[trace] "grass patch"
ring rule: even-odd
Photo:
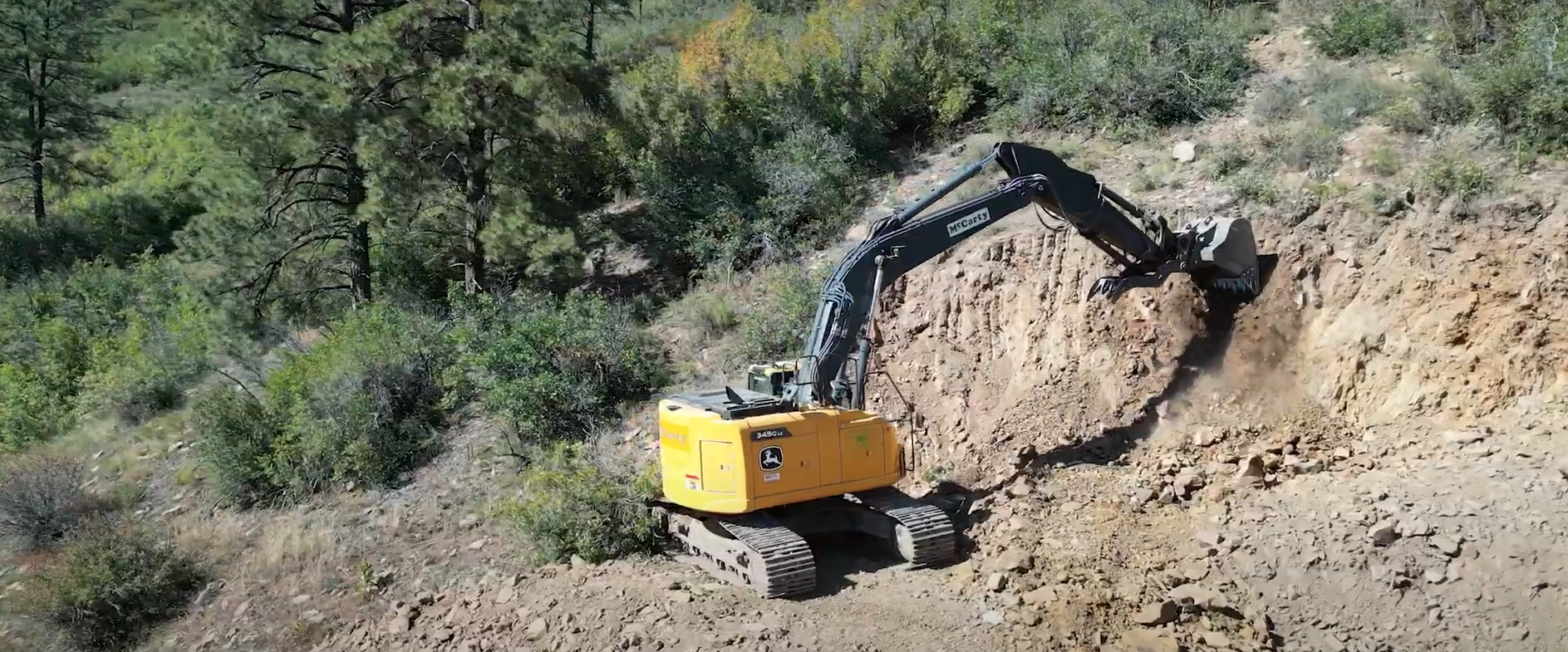
[[[1234,143],[1223,143],[1213,148],[1205,158],[1203,169],[1204,176],[1210,179],[1223,179],[1229,177],[1251,165],[1252,155],[1243,147]]]

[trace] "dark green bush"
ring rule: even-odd
[[[736,363],[747,364],[794,358],[802,353],[806,344],[805,339],[813,323],[819,303],[821,286],[826,279],[826,269],[813,269],[797,263],[774,265],[761,271],[757,280],[758,299],[744,309],[739,319],[737,338],[730,356]]]
[[[210,580],[210,574],[193,558],[144,526],[94,523],[71,539],[58,557],[41,567],[36,574],[25,579],[19,607],[25,615],[58,628],[73,647],[83,650],[129,650],[141,643],[153,627],[182,615],[191,598]]]
[[[466,307],[453,334],[459,357],[447,384],[462,396],[472,394],[485,410],[505,418],[523,441],[581,440],[620,417],[619,408],[626,402],[646,399],[670,379],[662,347],[621,307],[593,295],[574,294],[561,298],[520,296],[503,299],[484,297]]]
[[[1340,59],[1362,55],[1390,55],[1403,48],[1408,27],[1407,20],[1398,7],[1384,0],[1344,0],[1336,4],[1328,23],[1317,23],[1309,26],[1308,35],[1313,40],[1318,51],[1332,58]]]
[[[223,390],[206,392],[194,408],[194,424],[203,440],[202,455],[221,491],[231,501],[244,504],[267,498],[299,499],[340,482],[366,486],[387,486],[440,451],[439,429],[444,416],[445,391],[438,378],[451,362],[450,350],[434,319],[376,304],[355,311],[330,324],[330,336],[309,350],[292,356],[265,383],[264,398]]]
[[[1568,151],[1568,71],[1568,55],[1557,44],[1558,34],[1568,29],[1568,8],[1556,3],[1545,3],[1532,9],[1525,20],[1514,26],[1510,34],[1483,56],[1482,61],[1468,71],[1474,83],[1473,103],[1479,114],[1527,147],[1544,152]]]
[[[514,523],[531,544],[536,560],[543,563],[562,562],[575,555],[591,563],[658,550],[661,538],[647,501],[657,493],[657,480],[650,474],[611,468],[592,459],[580,442],[557,442],[538,455],[524,472],[522,496],[500,507],[501,516]]]
[[[377,305],[357,310],[331,325],[329,338],[309,351],[294,357],[268,379],[266,388],[272,408],[284,425],[284,435],[274,442],[271,458],[274,480],[287,495],[296,497],[323,490],[334,482],[353,482],[360,485],[383,486],[392,482],[403,472],[418,466],[439,450],[443,392],[438,379],[450,361],[449,350],[439,332],[439,324],[426,317]]]
[[[1018,105],[1011,113],[1019,125],[1028,128],[1085,124],[1123,127],[1130,123],[1161,126],[1198,120],[1233,106],[1245,77],[1255,69],[1246,47],[1251,26],[1211,15],[1195,3],[1137,0],[1130,2],[1095,1],[1076,3],[1048,3],[1021,10],[1017,49],[995,72],[993,84]]]
[[[856,154],[849,139],[819,125],[802,123],[793,126],[782,140],[759,152],[754,166],[767,193],[757,204],[766,221],[759,235],[763,237],[761,261],[768,262],[795,254],[801,247],[817,248],[827,244],[859,215],[864,193],[862,185],[865,176],[857,167]]]
[[[219,496],[233,504],[250,505],[263,501],[279,492],[269,471],[274,442],[282,433],[282,425],[272,411],[260,398],[240,389],[219,386],[208,389],[193,402],[190,424],[202,443],[196,450],[200,460],[208,471],[208,481]]]

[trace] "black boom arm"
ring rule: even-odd
[[[1012,213],[1033,203],[1065,221],[1124,267],[1122,275],[1101,279],[1090,293],[1113,296],[1129,285],[1156,285],[1169,273],[1203,266],[1190,254],[1197,240],[1190,235],[1173,233],[1162,219],[1148,220],[1140,209],[1103,186],[1092,175],[1072,168],[1050,151],[1008,141],[997,145],[987,157],[969,166],[943,186],[898,215],[877,222],[866,239],[845,256],[826,283],[806,351],[796,371],[797,383],[785,397],[797,403],[863,406],[863,381],[870,340],[860,335],[872,316],[877,294],[888,283]],[[1004,169],[1010,178],[988,193],[925,216],[919,213],[994,162]],[[845,376],[845,367],[858,338],[861,345],[854,392]],[[1204,251],[1211,256],[1216,244]]]

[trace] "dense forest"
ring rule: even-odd
[[[748,331],[743,357],[789,356],[815,301],[813,279],[794,261],[839,237],[860,212],[875,181],[897,171],[906,155],[970,131],[1080,130],[1130,142],[1232,110],[1254,65],[1247,42],[1273,28],[1275,5],[1235,0],[754,0],[0,0],[0,439],[7,487],[69,464],[38,461],[61,436],[107,418],[121,434],[171,413],[197,433],[208,488],[234,510],[291,502],[332,487],[387,485],[440,451],[441,430],[463,406],[476,406],[512,432],[522,449],[587,439],[618,420],[622,407],[681,381],[681,366],[645,326],[704,279],[760,270],[777,278],[776,305],[747,316],[713,315],[714,327]],[[1568,12],[1560,3],[1528,0],[1324,1],[1295,3],[1318,16],[1309,33],[1325,56],[1350,59],[1425,47],[1437,65],[1409,101],[1388,104],[1386,118],[1411,130],[1470,121],[1491,126],[1510,150],[1550,156],[1568,148],[1568,49],[1557,46]],[[90,511],[62,480],[57,497],[34,505],[0,495],[3,526],[35,550],[56,544]],[[146,619],[87,626],[62,615],[81,646],[111,646],[132,638]],[[123,532],[83,540],[81,558],[146,545],[144,560],[171,553]],[[648,543],[635,533],[555,551],[603,557]],[[83,609],[81,594],[43,597],[54,614]],[[518,454],[569,466],[559,452]]]

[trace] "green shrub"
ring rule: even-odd
[[[1407,98],[1394,102],[1385,107],[1381,113],[1381,120],[1392,130],[1398,132],[1416,134],[1427,132],[1430,128],[1430,123],[1422,111],[1417,100],[1410,98]]]
[[[558,442],[536,456],[524,473],[525,484],[520,497],[500,508],[501,516],[513,522],[530,543],[536,560],[543,563],[562,562],[574,555],[592,563],[658,550],[661,538],[647,501],[656,494],[657,482],[650,475],[611,469],[592,460],[580,443]]]
[[[740,323],[740,314],[731,295],[735,288],[723,286],[714,288],[704,288],[695,290],[682,302],[686,311],[685,320],[700,336],[707,338],[720,337],[734,328]]]
[[[620,306],[593,295],[575,294],[562,298],[520,296],[504,299],[482,298],[466,307],[452,336],[458,351],[457,365],[447,384],[463,395],[474,394],[484,409],[509,421],[516,435],[524,441],[580,440],[617,419],[623,403],[646,399],[669,380],[662,347]]]
[[[426,317],[377,304],[354,311],[331,325],[329,338],[305,353],[292,357],[266,381],[266,391],[271,408],[282,423],[282,435],[272,443],[270,466],[273,481],[287,496],[298,497],[326,489],[333,482],[349,482],[364,486],[385,486],[439,452],[443,394],[438,378],[451,359],[437,323]]]
[[[994,75],[992,84],[1002,90],[1005,98],[1017,103],[1013,121],[1021,128],[1057,127],[1084,124],[1124,127],[1137,124],[1161,126],[1198,120],[1233,105],[1244,79],[1255,67],[1246,47],[1250,26],[1211,16],[1195,3],[1138,1],[1130,2],[1098,1],[1031,5],[1019,11],[1017,45]]]
[[[202,443],[196,449],[198,458],[207,471],[207,480],[218,495],[232,504],[249,505],[263,501],[279,492],[269,471],[274,443],[282,433],[283,425],[267,405],[247,391],[219,386],[207,389],[193,402],[190,424]]]
[[[1398,153],[1390,147],[1378,147],[1369,152],[1368,164],[1371,170],[1381,176],[1387,177],[1398,173],[1402,167],[1403,163]]]
[[[1336,170],[1343,153],[1343,145],[1339,132],[1333,128],[1320,122],[1310,121],[1294,126],[1283,135],[1272,138],[1271,150],[1275,160],[1294,170],[1307,172],[1314,177],[1324,177]]]
[[[58,628],[73,647],[84,650],[130,650],[142,642],[153,627],[182,615],[189,601],[211,578],[196,560],[144,527],[134,525],[116,526],[100,523],[88,527],[66,544],[59,557],[42,566],[35,575],[25,579],[19,609],[29,617]]]
[[[8,424],[0,434],[0,445],[11,446],[46,439],[70,428],[80,413],[107,410],[131,422],[141,421],[153,413],[173,406],[186,388],[207,373],[211,357],[229,349],[241,339],[215,306],[187,287],[184,273],[169,259],[150,258],[120,270],[101,262],[75,264],[70,270],[49,272],[8,288],[0,288],[0,367],[11,391],[0,393],[0,423]]]
[[[8,457],[0,462],[0,536],[15,539],[23,551],[36,552],[56,543],[78,527],[83,521],[105,506],[81,487],[84,480],[81,460],[69,456],[32,452]]]
[[[1568,8],[1558,3],[1544,3],[1533,8],[1527,18],[1519,23],[1509,35],[1483,56],[1481,62],[1468,71],[1473,83],[1472,101],[1477,113],[1497,126],[1501,131],[1529,148],[1548,153],[1568,150],[1568,71],[1568,52],[1557,46],[1558,34],[1568,29]]]
[[[1495,181],[1487,171],[1478,164],[1464,158],[1445,153],[1432,158],[1420,172],[1419,182],[1422,189],[1435,195],[1439,198],[1453,197],[1463,204],[1485,196],[1495,189]]]
[[[1457,125],[1468,121],[1473,111],[1473,107],[1465,89],[1461,87],[1454,73],[1446,68],[1433,66],[1422,69],[1417,75],[1417,103],[1422,117],[1428,124],[1447,125]]]
[[[1251,155],[1246,149],[1233,143],[1224,143],[1214,148],[1205,159],[1204,174],[1211,179],[1224,179],[1247,167],[1251,162]]]
[[[1332,58],[1340,59],[1362,55],[1390,55],[1402,49],[1408,28],[1405,18],[1393,3],[1379,0],[1345,0],[1336,4],[1328,22],[1312,24],[1308,29],[1308,36],[1313,40],[1318,51]]]
[[[331,335],[308,351],[290,356],[266,381],[262,398],[225,389],[206,391],[193,408],[193,424],[202,438],[201,455],[223,496],[241,505],[272,498],[296,500],[340,482],[363,486],[387,486],[440,451],[439,429],[445,413],[445,390],[439,378],[452,362],[451,350],[433,319],[375,303],[350,313],[330,326]]]
[[[1262,88],[1253,102],[1252,111],[1261,123],[1273,123],[1282,121],[1294,115],[1307,95],[1300,81],[1287,77],[1280,77],[1271,81]]]
[[[8,363],[0,365],[0,425],[0,449],[11,451],[21,450],[37,442],[53,438],[66,430],[72,421],[69,404],[56,392],[50,390],[35,373],[26,367]]]
[[[210,370],[209,355],[215,347],[216,337],[209,323],[211,314],[193,304],[181,304],[157,320],[140,314],[129,315],[124,330],[115,337],[96,342],[93,353],[93,370],[83,380],[84,387],[83,405],[88,409],[109,409],[127,423],[139,423],[159,412],[173,408],[178,404],[184,389]]]
[[[1280,198],[1280,194],[1275,184],[1273,175],[1265,170],[1255,167],[1248,167],[1230,176],[1225,184],[1241,199],[1271,205],[1277,203]]]
[[[762,270],[757,280],[758,301],[747,307],[741,315],[737,338],[729,357],[740,363],[757,363],[792,358],[802,353],[819,304],[821,285],[826,279],[826,270],[809,268],[799,264],[780,264]]]
[[[819,125],[805,123],[785,126],[790,132],[782,140],[759,152],[754,166],[767,193],[757,204],[768,222],[760,236],[765,239],[759,259],[766,262],[792,255],[802,247],[816,248],[827,244],[858,216],[864,194],[863,181],[850,140]]]
[[[1393,95],[1392,90],[1365,73],[1329,68],[1318,70],[1308,81],[1311,100],[1309,107],[1313,116],[1321,123],[1342,131],[1355,127],[1363,118],[1375,115],[1386,106]]]

